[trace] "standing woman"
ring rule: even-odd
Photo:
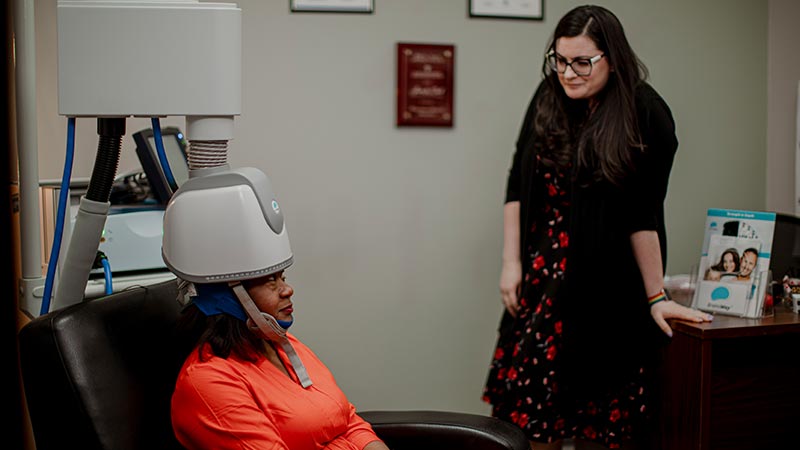
[[[546,53],[542,80],[524,118],[508,180],[504,218],[504,243],[500,290],[506,310],[500,325],[499,337],[483,397],[493,408],[492,415],[515,423],[527,433],[533,450],[561,448],[562,440],[574,438],[578,449],[600,446],[611,448],[634,445],[633,438],[646,434],[650,387],[658,346],[667,342],[672,332],[665,319],[675,318],[701,322],[712,317],[665,299],[663,288],[666,245],[663,205],[677,143],[671,109],[645,80],[648,73],[631,48],[618,18],[605,8],[589,5],[573,9],[559,21]]]

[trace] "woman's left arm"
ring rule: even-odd
[[[642,139],[646,147],[636,158],[637,166],[627,191],[631,197],[629,203],[637,206],[629,209],[631,215],[628,220],[632,250],[641,274],[647,298],[640,299],[644,302],[663,291],[664,281],[664,261],[658,229],[663,229],[663,206],[667,191],[669,176],[678,144],[673,117],[667,103],[648,85],[642,85],[637,92],[637,112]],[[671,337],[672,331],[666,319],[680,319],[700,322],[712,319],[708,314],[688,308],[671,301],[658,301],[650,307],[651,316],[664,333]]]
[[[640,270],[648,298],[662,292],[664,283],[662,261],[658,235],[656,231],[645,230],[636,232],[631,235],[631,244],[635,258]],[[710,321],[714,317],[706,313],[686,307],[672,301],[661,301],[654,304],[650,307],[651,316],[667,336],[672,336],[672,331],[668,324],[666,319],[679,319],[697,322]]]
[[[364,450],[389,450],[387,446],[381,441],[374,441],[370,443],[365,447],[364,446]]]
[[[324,450],[342,450],[346,449],[377,450],[389,450],[385,444],[377,435],[374,431],[370,423],[366,421],[357,414],[354,406],[350,403],[345,418],[347,429],[333,440],[327,444]]]

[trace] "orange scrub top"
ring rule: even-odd
[[[298,382],[285,353],[277,346],[279,356],[291,375],[292,380],[268,361],[265,357],[254,363],[239,359],[232,355],[226,359],[214,356],[208,347],[203,349],[207,361],[201,361],[197,351],[192,351],[180,371],[172,398],[171,409],[172,425],[178,441],[188,449],[225,449],[362,450],[368,443],[379,440],[369,424],[358,416],[354,407],[339,388],[330,372],[311,350],[293,336],[288,334],[291,343],[305,366],[314,385],[304,389]]]

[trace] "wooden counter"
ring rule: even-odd
[[[749,319],[717,315],[711,323],[698,324],[678,321],[672,321],[673,337],[663,354],[661,401],[658,420],[662,447],[669,450],[746,449],[780,450],[800,447],[800,435],[797,430],[800,419],[800,317],[794,313],[781,311],[771,318]]]

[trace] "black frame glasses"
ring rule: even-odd
[[[594,64],[598,62],[601,58],[605,56],[604,53],[598,55],[590,58],[577,58],[570,62],[567,62],[566,58],[561,57],[552,50],[545,55],[546,61],[551,70],[557,73],[561,74],[565,73],[568,67],[578,76],[590,76],[592,72]]]

